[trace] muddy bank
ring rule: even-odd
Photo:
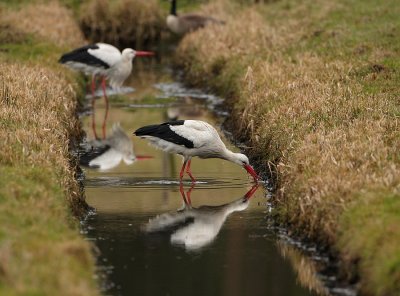
[[[276,204],[274,213],[278,221],[289,227],[294,234],[328,248],[339,257],[342,263],[341,273],[348,281],[357,281],[361,293],[378,295],[396,295],[399,288],[397,279],[400,273],[398,238],[391,234],[400,232],[398,215],[389,208],[399,209],[399,160],[397,156],[399,145],[396,94],[398,75],[396,60],[396,43],[388,28],[398,22],[394,12],[374,19],[376,30],[368,30],[359,23],[367,15],[374,15],[377,10],[397,11],[393,0],[381,5],[365,4],[358,1],[332,4],[322,0],[315,6],[309,1],[295,5],[288,0],[254,6],[234,6],[223,0],[210,3],[205,10],[218,14],[222,5],[228,13],[222,14],[227,21],[225,26],[212,26],[187,36],[182,40],[177,51],[176,64],[185,70],[184,78],[192,84],[212,89],[227,99],[225,103],[231,114],[229,122],[236,136],[247,143],[248,152],[266,173],[273,176]],[[349,29],[346,33],[341,30],[340,23],[346,23]],[[368,45],[363,44],[365,38],[360,38],[360,32],[369,38]],[[384,39],[379,31],[388,29]],[[385,55],[380,51],[385,45]]]

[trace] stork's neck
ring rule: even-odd
[[[132,63],[132,60],[134,60],[127,55],[122,54],[122,57],[120,61],[123,63]]]
[[[170,15],[172,15],[176,16],[177,15],[176,10],[176,0],[171,0],[171,4]]]
[[[231,162],[241,165],[240,160],[239,162],[238,155],[241,153],[235,153],[231,151],[230,150],[225,148],[226,149],[222,152],[221,157],[222,158]]]
[[[238,211],[242,211],[246,209],[248,207],[248,203],[244,201],[243,197],[240,198],[226,205],[226,209],[225,211],[227,216],[234,212]]]

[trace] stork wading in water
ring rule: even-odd
[[[176,11],[177,7],[177,0],[168,0],[171,2],[171,6],[170,13],[167,17],[166,22],[168,28],[174,33],[179,35],[183,35],[189,32],[194,31],[203,27],[209,24],[224,24],[224,22],[211,17],[195,14],[186,14],[178,15]]]
[[[92,126],[95,137],[97,138],[95,127],[95,116],[94,112],[95,102],[95,82],[96,76],[100,76],[102,80],[101,83],[106,105],[106,112],[102,128],[103,134],[103,138],[105,138],[106,121],[108,114],[108,99],[106,93],[106,78],[109,82],[109,85],[114,89],[119,89],[130,74],[132,70],[132,62],[135,57],[140,56],[151,56],[155,53],[147,51],[139,51],[129,48],[124,49],[122,52],[112,45],[104,43],[97,43],[78,48],[61,56],[59,63],[64,64],[70,68],[92,76],[91,88],[92,96],[92,105],[93,111]]]
[[[159,125],[152,125],[141,127],[134,132],[135,135],[149,140],[151,144],[167,152],[182,155],[184,160],[180,173],[180,181],[182,181],[186,167],[186,172],[190,177],[193,183],[197,182],[191,172],[190,166],[192,157],[207,158],[219,158],[227,160],[242,166],[253,178],[256,183],[259,178],[257,174],[249,163],[247,156],[240,153],[235,153],[227,149],[214,127],[206,122],[197,120],[180,120],[167,122]]]

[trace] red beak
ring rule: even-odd
[[[254,181],[258,181],[259,177],[255,171],[252,167],[252,166],[246,164],[242,166],[246,169],[246,170],[254,179]]]
[[[135,56],[154,56],[155,54],[154,52],[146,51],[136,51],[135,54]]]

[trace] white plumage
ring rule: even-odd
[[[88,75],[99,75],[109,80],[109,83],[112,88],[119,88],[130,74],[132,70],[132,60],[137,56],[144,56],[153,55],[153,52],[140,51],[136,51],[130,48],[126,48],[121,53],[119,49],[112,45],[104,43],[98,43],[82,47],[65,54],[60,58],[60,62],[75,70],[81,71]]]
[[[64,64],[70,68],[92,76],[91,90],[92,94],[92,104],[93,110],[92,127],[95,137],[97,138],[95,126],[95,117],[94,113],[95,97],[95,82],[96,76],[101,76],[102,80],[101,84],[106,104],[106,111],[103,123],[103,140],[105,137],[106,122],[108,114],[108,101],[106,93],[106,79],[108,80],[111,87],[118,90],[131,73],[132,69],[132,60],[137,56],[146,56],[153,55],[153,52],[141,51],[136,51],[130,48],[126,48],[121,52],[115,47],[109,44],[103,43],[97,43],[81,47],[63,55],[59,60],[60,63]]]
[[[249,161],[246,155],[239,153],[235,153],[226,148],[225,144],[223,143],[214,127],[206,122],[197,120],[178,120],[164,123],[159,125],[151,125],[140,128],[134,132],[135,135],[149,140],[151,144],[167,152],[182,155],[185,159],[180,174],[181,181],[186,167],[186,171],[194,183],[195,179],[191,173],[190,168],[191,158],[196,156],[200,158],[219,158],[227,160],[242,166],[252,175],[255,181],[259,178],[253,168],[249,165]]]

